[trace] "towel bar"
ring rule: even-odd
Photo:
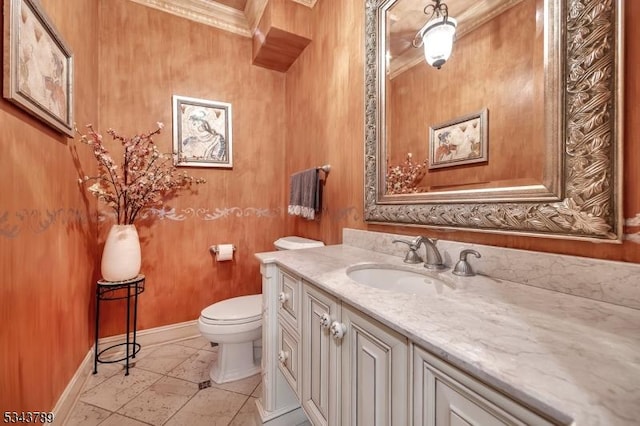
[[[316,168],[316,169],[321,170],[326,173],[328,174],[329,173],[331,169],[331,165],[327,164],[324,165]]]

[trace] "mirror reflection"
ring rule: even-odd
[[[448,4],[447,14],[457,21],[456,38],[450,57],[432,55],[428,65],[417,40],[429,32],[431,18],[424,7],[438,0],[370,0],[365,4],[365,221],[372,223],[388,223],[568,238],[619,241],[621,230],[619,162],[622,145],[622,0],[566,2],[561,0],[439,0]]]
[[[545,141],[544,110],[545,75],[544,70],[544,2],[540,0],[501,1],[451,0],[446,2],[449,12],[458,22],[458,30],[451,58],[439,69],[427,65],[422,49],[413,48],[412,40],[429,17],[423,13],[425,0],[397,0],[386,12],[387,39],[386,96],[386,158],[387,164],[386,187],[387,195],[535,185],[545,184],[545,164],[549,158]],[[403,170],[410,173],[410,179],[402,178]]]

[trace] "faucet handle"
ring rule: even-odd
[[[417,264],[423,262],[423,260],[420,256],[416,251],[420,246],[421,239],[418,239],[421,237],[416,237],[415,239],[409,240],[395,239],[391,241],[394,243],[398,242],[409,245],[409,249],[405,256],[404,262],[411,264]]]
[[[467,255],[472,254],[477,258],[481,258],[481,257],[480,253],[475,250],[471,249],[464,249],[466,250],[462,250],[460,254],[460,260],[462,260],[466,261],[467,257]]]
[[[466,249],[461,251],[459,260],[455,266],[452,272],[453,274],[461,276],[475,276],[473,269],[467,260],[467,255],[472,254],[477,258],[481,258],[480,253],[475,250],[470,249]]]

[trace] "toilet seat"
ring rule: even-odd
[[[260,321],[262,316],[262,294],[242,296],[221,301],[213,304],[202,310],[200,319],[204,324],[219,325],[237,325]]]

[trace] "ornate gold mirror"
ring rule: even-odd
[[[431,68],[411,42],[428,18],[422,11],[433,0],[366,0],[365,220],[374,223],[405,224],[433,227],[617,242],[621,239],[622,59],[622,0],[445,0],[450,15],[457,20],[456,39],[450,59],[439,69]]]

